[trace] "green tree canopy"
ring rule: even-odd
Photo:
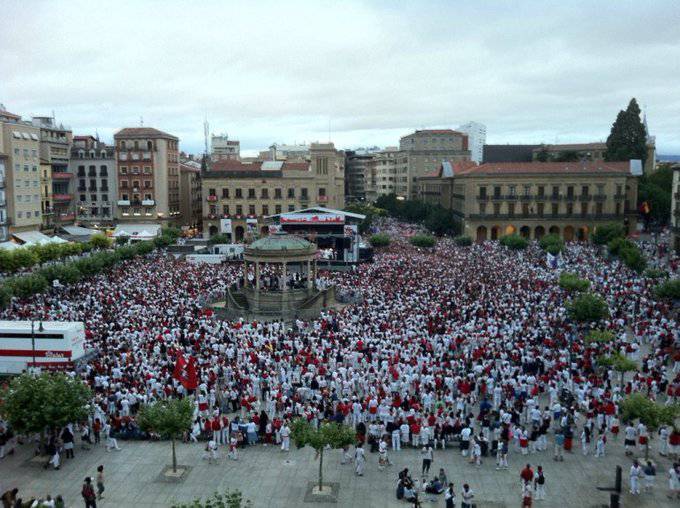
[[[154,432],[160,435],[161,437],[170,439],[172,443],[172,461],[173,471],[176,471],[177,467],[175,444],[175,440],[185,431],[189,430],[192,424],[193,410],[193,404],[189,398],[183,398],[181,399],[174,399],[160,400],[148,405],[144,405],[140,410],[138,416],[138,421],[141,428],[148,432]]]
[[[644,165],[647,153],[646,144],[647,134],[643,123],[640,117],[640,109],[635,98],[632,98],[629,103],[627,109],[619,112],[615,121],[612,126],[610,134],[607,139],[607,150],[605,154],[606,161],[627,161],[631,159],[641,159]]]
[[[606,301],[598,295],[591,293],[582,293],[573,300],[567,307],[569,316],[576,321],[581,322],[596,322],[609,316],[609,310]]]
[[[592,242],[597,245],[603,245],[607,244],[616,238],[625,238],[625,230],[622,224],[614,223],[612,224],[605,224],[597,226],[591,237]]]
[[[409,240],[411,244],[417,247],[426,248],[430,248],[435,246],[437,240],[433,236],[424,234],[419,234],[412,236]]]
[[[564,240],[557,234],[552,233],[542,237],[539,241],[539,245],[543,250],[555,255],[560,252],[564,250]]]
[[[102,233],[92,235],[89,241],[93,248],[98,249],[107,249],[111,246],[112,240]]]
[[[371,236],[369,240],[372,246],[376,248],[389,246],[391,240],[389,235],[385,233],[378,233]]]
[[[222,493],[216,492],[204,499],[200,498],[195,499],[191,502],[187,503],[176,503],[172,504],[172,508],[249,508],[253,506],[249,500],[244,500],[242,494],[239,490],[227,490]]]
[[[672,279],[662,283],[658,285],[654,288],[654,292],[657,297],[663,299],[676,300],[680,299],[680,279]]]
[[[654,432],[662,425],[674,426],[676,420],[680,415],[680,404],[665,405],[653,401],[644,395],[639,393],[633,393],[621,401],[619,405],[621,412],[621,420],[624,422],[633,422],[637,419],[644,424],[650,431],[650,437],[654,435]],[[649,439],[645,448],[645,459],[648,459],[649,451]]]
[[[590,281],[586,279],[581,279],[576,275],[572,273],[566,272],[561,272],[560,274],[558,283],[561,288],[570,291],[587,291],[590,287]]]
[[[527,239],[515,234],[509,234],[511,235],[506,235],[500,238],[500,244],[505,246],[512,250],[522,250],[526,249],[529,243]]]
[[[60,426],[86,419],[88,415],[88,407],[92,398],[91,390],[78,378],[72,378],[63,374],[45,373],[38,376],[23,374],[12,379],[9,384],[1,393],[0,413],[8,420],[15,431],[19,433],[42,433],[46,428]]]

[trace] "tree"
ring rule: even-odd
[[[231,239],[228,235],[224,233],[220,233],[220,234],[213,235],[208,241],[208,245],[221,244],[227,244],[231,243]]]
[[[597,226],[591,237],[592,242],[597,245],[603,245],[607,244],[616,238],[625,238],[625,230],[622,224],[615,223],[613,224],[606,224]]]
[[[585,340],[586,344],[601,343],[608,343],[614,340],[615,336],[614,333],[609,330],[592,330],[586,335]]]
[[[668,271],[662,269],[654,268],[647,268],[644,272],[644,276],[648,278],[655,279],[663,279],[669,277]]]
[[[647,135],[646,130],[640,116],[640,109],[635,98],[632,98],[626,110],[621,110],[612,126],[611,131],[606,143],[607,147],[605,158],[608,161],[627,161],[631,159],[641,159],[644,167],[647,153],[646,144]]]
[[[116,237],[115,241],[118,246],[123,246],[128,244],[130,237],[128,236],[120,236]]]
[[[512,234],[503,236],[500,240],[500,244],[505,246],[512,250],[522,250],[526,249],[529,243],[527,239],[515,234]]]
[[[142,429],[148,432],[157,432],[161,437],[171,439],[172,445],[172,462],[173,472],[176,472],[177,468],[175,441],[183,432],[189,430],[192,424],[193,410],[193,404],[189,398],[184,398],[180,399],[173,399],[161,400],[149,405],[142,406],[138,415],[138,421]]]
[[[442,207],[437,206],[432,209],[427,216],[424,222],[425,227],[440,237],[445,234],[454,234],[458,232],[460,228],[452,212]]]
[[[665,299],[676,300],[680,299],[680,279],[672,279],[658,285],[654,288],[654,292],[657,297],[661,299]]]
[[[322,422],[317,429],[310,422],[303,418],[298,418],[292,421],[291,430],[291,437],[298,447],[310,446],[316,450],[319,457],[319,490],[323,491],[323,461],[324,451],[327,446],[333,449],[343,448],[356,442],[356,434],[354,430],[347,426],[337,423],[332,423]]]
[[[625,265],[638,273],[642,273],[645,269],[647,265],[646,259],[639,248],[635,245],[625,247],[619,252],[619,256]]]
[[[561,288],[570,291],[587,291],[590,287],[590,281],[586,279],[582,279],[578,278],[575,274],[567,272],[562,272],[559,277],[559,281],[558,283]]]
[[[471,246],[473,242],[472,238],[469,236],[458,236],[454,238],[454,240],[455,244],[459,246]]]
[[[571,150],[563,151],[558,154],[553,160],[556,162],[572,162],[580,160],[579,152]]]
[[[409,240],[411,244],[417,247],[426,248],[430,248],[435,246],[436,242],[435,238],[430,235],[423,234],[419,234],[411,237]]]
[[[617,351],[610,355],[602,357],[598,359],[598,364],[604,366],[608,366],[610,367],[621,375],[620,380],[620,386],[624,387],[625,374],[626,372],[635,371],[639,368],[636,363],[623,354]]]
[[[581,322],[596,322],[608,316],[609,312],[608,306],[605,300],[598,295],[591,293],[582,293],[569,304],[567,308],[569,316],[576,321]]]
[[[91,236],[89,242],[93,248],[102,250],[107,249],[111,246],[112,240],[102,233],[98,233]]]
[[[649,439],[661,425],[674,425],[676,419],[680,414],[680,405],[676,404],[666,406],[655,402],[651,400],[641,393],[633,393],[620,402],[620,406],[622,421],[626,422],[641,421],[649,430],[649,437],[646,444],[645,451],[645,460],[649,457]]]
[[[39,258],[36,253],[26,248],[19,248],[12,251],[12,255],[13,259],[12,263],[14,267],[14,271],[23,268],[29,268],[39,263]]]
[[[45,373],[38,376],[23,374],[12,379],[9,384],[0,394],[0,412],[9,422],[15,431],[22,434],[33,433],[40,433],[43,438],[46,428],[65,426],[69,423],[84,421],[87,417],[92,394],[90,390],[79,377],[73,378],[60,373]]]
[[[564,250],[564,240],[557,234],[552,233],[542,237],[539,241],[539,245],[543,250],[555,255]]]
[[[552,159],[550,153],[545,145],[541,145],[540,149],[537,153],[535,159],[536,157],[536,161],[541,162],[548,162]]]
[[[5,283],[10,287],[13,294],[19,298],[27,298],[35,294],[40,293],[46,290],[48,286],[47,279],[40,274],[36,273],[22,276],[17,276],[6,280]]]
[[[248,500],[243,500],[242,493],[238,490],[227,490],[222,493],[216,492],[204,500],[198,498],[189,503],[172,504],[172,508],[248,508],[252,507],[252,503]]]
[[[384,233],[378,233],[373,235],[369,239],[369,241],[373,247],[377,248],[381,247],[385,247],[390,244],[391,240],[388,234]]]
[[[650,216],[658,223],[663,225],[668,224],[670,218],[671,212],[673,169],[668,165],[662,165],[653,173],[648,175],[644,174],[639,178],[638,193],[638,203],[647,202],[650,207]]]

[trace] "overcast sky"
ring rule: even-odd
[[[397,145],[399,137],[417,128],[454,127],[473,119],[487,125],[489,143],[546,143],[605,140],[617,113],[634,96],[646,109],[651,133],[656,135],[659,152],[680,154],[680,1],[497,2],[424,1],[342,2],[245,1],[233,4],[222,1],[60,1],[0,0],[0,100],[9,110],[25,116],[52,114],[78,134],[98,133],[107,141],[118,128],[145,124],[180,136],[182,150],[202,152],[204,117],[208,117],[211,129],[241,140],[242,151],[251,152],[277,142],[327,141],[330,121],[331,138],[339,148],[374,145]]]

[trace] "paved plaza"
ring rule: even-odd
[[[104,464],[106,474],[106,497],[97,505],[105,507],[170,507],[175,500],[186,501],[222,489],[237,488],[257,507],[327,507],[332,505],[303,502],[307,484],[317,478],[318,464],[310,448],[283,453],[276,448],[258,446],[242,450],[239,461],[228,460],[223,448],[219,463],[210,465],[203,458],[203,444],[178,444],[178,463],[193,467],[186,480],[180,484],[158,482],[159,473],[171,459],[169,442],[121,442],[122,451],[106,453],[102,445],[87,451],[77,447],[75,459],[65,460],[60,471],[44,470],[30,460],[30,447],[22,446],[16,455],[0,461],[0,486],[4,490],[17,485],[23,498],[51,493],[63,495],[67,506],[82,506],[81,487],[85,475],[95,476],[97,465]],[[622,443],[610,443],[606,458],[582,457],[579,446],[560,463],[555,463],[549,451],[527,456],[532,466],[543,464],[546,474],[547,500],[534,502],[536,506],[589,507],[608,505],[609,494],[596,489],[613,485],[615,465],[620,464],[624,469],[624,491],[621,507],[650,507],[679,506],[666,498],[667,488],[666,475],[670,462],[653,454],[658,463],[657,485],[653,493],[634,497],[627,493],[627,475],[631,461],[624,456]],[[416,479],[421,467],[419,452],[410,449],[389,453],[394,466],[382,471],[377,470],[377,454],[368,453],[365,477],[355,477],[353,465],[340,465],[341,451],[325,453],[324,477],[328,482],[340,482],[339,507],[376,507],[409,506],[406,502],[396,500],[395,492],[397,472],[407,466]],[[494,461],[489,458],[478,468],[467,463],[458,450],[437,450],[431,472],[436,473],[442,466],[459,493],[463,483],[468,482],[475,492],[478,507],[513,507],[521,504],[519,473],[525,462],[519,453],[510,453],[510,470],[496,472]],[[423,506],[444,506],[443,494],[432,503],[424,496]]]

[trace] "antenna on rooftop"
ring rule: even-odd
[[[208,147],[209,124],[207,118],[207,113],[205,118],[204,125],[204,152],[206,156],[207,156],[209,152]]]
[[[144,123],[143,118],[143,116],[140,116],[140,127],[143,127]]]

